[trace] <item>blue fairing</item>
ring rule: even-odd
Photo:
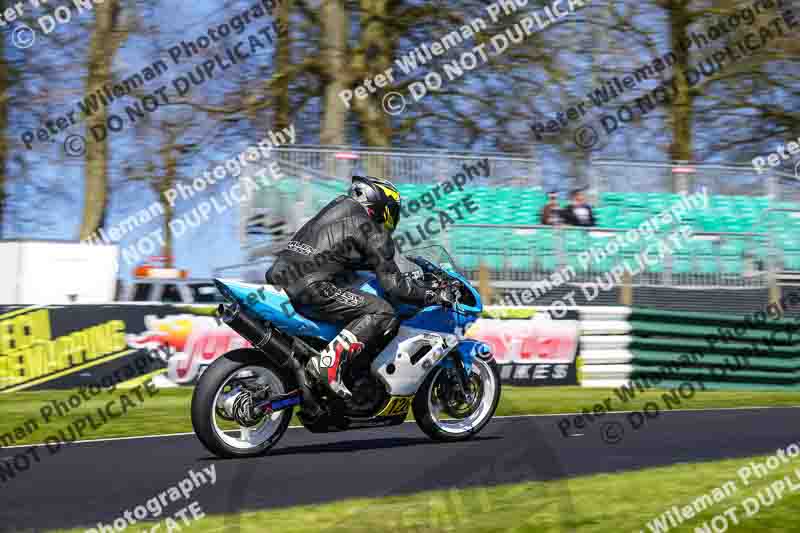
[[[473,360],[478,357],[492,353],[490,347],[484,343],[480,341],[472,339],[462,339],[456,349],[460,356],[463,365],[467,372],[470,371]],[[446,368],[452,366],[452,363],[447,357],[439,363]]]
[[[307,318],[296,312],[285,293],[281,291],[266,290],[263,286],[230,280],[214,279],[215,283],[222,294],[229,300],[237,302],[251,314],[271,323],[279,329],[290,335],[315,337],[330,341],[336,336],[341,328],[333,324],[315,321]]]
[[[309,319],[296,312],[285,293],[274,289],[270,290],[263,286],[230,280],[216,279],[215,283],[222,294],[229,300],[237,302],[251,314],[271,323],[279,329],[290,335],[315,337],[329,342],[339,333],[341,326]],[[402,326],[443,333],[454,333],[458,327],[464,329],[475,321],[482,308],[480,297],[468,281],[455,272],[446,271],[448,275],[460,281],[471,291],[475,301],[475,306],[460,306],[460,313],[437,306],[429,306],[419,310],[413,306],[401,305],[396,306],[398,314],[406,316],[414,315],[402,322]],[[371,276],[358,289],[377,296],[383,296],[383,291],[375,277]],[[466,367],[471,364],[475,341],[465,339],[461,344],[470,348],[459,347],[459,351],[468,350],[461,354]]]

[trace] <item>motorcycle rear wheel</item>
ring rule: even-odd
[[[229,352],[219,357],[203,373],[194,391],[191,404],[191,415],[193,428],[201,443],[212,453],[220,457],[232,458],[264,455],[279,441],[287,429],[292,417],[292,407],[252,420],[243,425],[236,417],[248,412],[242,406],[252,399],[245,397],[250,393],[244,382],[252,384],[257,377],[269,387],[269,397],[290,391],[291,383],[263,354],[253,349],[241,349]]]
[[[493,417],[500,399],[501,387],[499,372],[495,362],[475,358],[470,371],[470,391],[475,398],[467,404],[457,404],[452,395],[445,368],[438,367],[428,375],[415,396],[412,407],[416,423],[428,436],[436,440],[452,442],[468,440],[480,432]]]

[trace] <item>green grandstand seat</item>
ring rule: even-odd
[[[601,205],[621,205],[625,204],[625,194],[617,192],[605,192],[601,193],[600,200]]]
[[[552,230],[543,230],[541,229],[536,231],[531,237],[535,246],[537,253],[550,253],[554,250],[555,242]]]
[[[587,246],[586,232],[578,230],[567,230],[564,235],[565,238],[566,250],[570,252],[577,252],[584,251]]]
[[[783,258],[783,267],[785,270],[796,271],[800,271],[800,254],[794,253],[789,254],[785,254]]]
[[[615,261],[607,257],[599,260],[593,260],[589,265],[591,271],[600,273],[609,272],[614,266],[616,264]]]
[[[624,256],[629,257],[636,254],[640,252],[645,245],[653,241],[645,241],[640,238],[635,242],[631,242],[627,237],[620,248],[620,250]]]
[[[602,237],[595,235],[589,235],[587,242],[587,249],[594,249],[599,250],[604,249],[609,241],[609,237]]]
[[[736,204],[735,197],[726,196],[722,195],[711,195],[710,204],[712,208],[730,208]]]
[[[740,257],[743,253],[745,246],[745,241],[737,239],[726,239],[720,246],[720,255],[725,256],[731,256]]]
[[[651,273],[661,273],[665,270],[664,261],[654,261],[653,264],[649,264],[647,261],[643,260],[644,267],[646,272]]]
[[[510,256],[510,265],[512,269],[528,271],[532,270],[534,263],[533,256],[528,253],[523,254],[514,254]]]
[[[489,269],[496,270],[503,270],[505,266],[505,255],[501,253],[487,253],[482,256],[482,261]]]
[[[778,246],[782,249],[788,251],[800,251],[800,236],[793,232],[791,233],[782,233],[778,238],[776,244]]]
[[[769,251],[769,242],[767,237],[755,236],[748,239],[745,249],[748,255],[755,257],[755,258],[763,260],[767,258]]]
[[[723,257],[721,261],[721,269],[722,273],[727,274],[734,274],[741,275],[743,272],[743,263],[739,258]]]
[[[662,193],[647,193],[647,197],[648,205],[650,212],[655,214],[663,211],[667,209],[669,205],[669,201],[667,197]]]
[[[555,255],[551,253],[544,253],[536,256],[536,263],[544,270],[555,270],[557,266],[557,260]]]
[[[513,251],[520,253],[524,252],[525,254],[529,254],[531,250],[532,244],[533,244],[529,236],[512,233],[508,238],[508,248]]]
[[[583,262],[579,261],[577,255],[573,254],[569,256],[568,255],[567,264],[574,268],[576,272],[583,273],[589,271],[588,265],[584,265]]]
[[[717,257],[701,256],[696,258],[697,269],[699,273],[708,274],[713,274],[718,273]]]
[[[648,208],[648,198],[646,193],[628,193],[625,197],[624,204],[627,209],[638,208]]]
[[[469,253],[465,253],[463,254],[459,254],[456,259],[457,262],[462,269],[470,271],[477,270],[479,266],[480,255]]]
[[[751,222],[740,218],[740,219],[726,221],[723,231],[739,233],[752,231],[754,224]]]
[[[714,251],[714,245],[711,240],[703,239],[692,239],[689,243],[689,249],[693,255],[700,256],[709,256],[713,255]]]
[[[691,257],[687,256],[675,255],[672,259],[672,272],[676,274],[690,273],[693,269]]]

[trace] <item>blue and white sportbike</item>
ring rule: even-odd
[[[219,357],[204,371],[193,393],[191,410],[194,432],[209,451],[221,457],[244,457],[265,454],[280,440],[289,425],[295,405],[301,409],[297,416],[311,432],[328,432],[402,424],[410,408],[419,427],[434,440],[463,441],[479,433],[494,415],[501,393],[499,374],[489,346],[478,341],[464,338],[462,333],[482,311],[481,297],[454,265],[449,255],[438,245],[415,251],[398,261],[405,275],[429,287],[452,287],[458,295],[452,308],[439,306],[417,307],[398,304],[394,305],[401,323],[397,337],[379,354],[361,354],[345,368],[344,382],[353,395],[344,401],[305,374],[305,364],[337,335],[341,327],[308,319],[294,310],[284,291],[269,285],[261,285],[216,279],[215,284],[227,301],[218,310],[221,320],[250,342],[251,347],[234,350]],[[381,296],[382,291],[373,273],[354,273],[351,286]]]

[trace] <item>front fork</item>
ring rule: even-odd
[[[463,363],[461,356],[457,350],[452,350],[449,355],[452,365],[447,368],[446,371],[451,382],[455,384],[462,401],[468,401],[469,379],[468,372]]]
[[[447,357],[443,361],[448,378],[453,384],[457,392],[466,403],[471,402],[470,392],[471,388],[471,369],[473,362],[476,358],[484,360],[492,360],[491,348],[485,343],[472,339],[462,339],[456,348],[450,351]]]

